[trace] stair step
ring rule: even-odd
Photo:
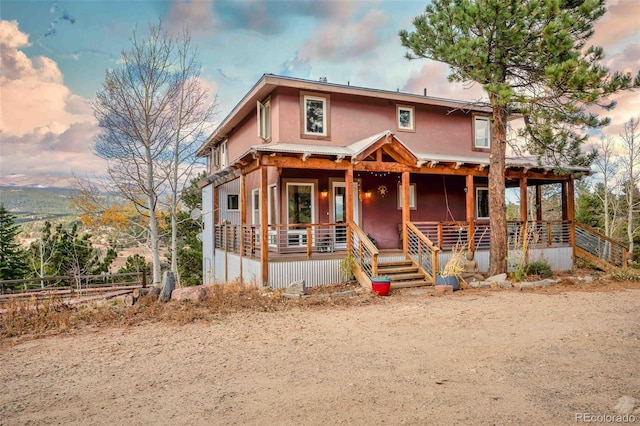
[[[417,280],[415,281],[409,281],[391,282],[391,289],[406,288],[415,287],[428,286],[433,284],[424,280]]]
[[[424,279],[424,275],[420,273],[404,273],[402,274],[387,274],[391,279],[392,283],[394,282],[407,281]]]
[[[403,273],[414,273],[418,272],[419,269],[416,267],[389,267],[387,268],[378,266],[378,273],[387,275]]]
[[[392,267],[409,266],[413,265],[412,261],[408,260],[403,260],[405,261],[396,261],[380,262],[378,263],[378,267]]]

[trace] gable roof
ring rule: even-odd
[[[490,112],[491,110],[484,106],[478,106],[466,101],[455,100],[415,94],[362,87],[320,81],[316,81],[270,74],[264,74],[223,120],[199,149],[197,153],[198,156],[206,156],[209,149],[223,139],[251,112],[255,110],[256,102],[264,99],[274,90],[279,87],[287,87],[310,91],[321,91],[329,93],[336,93],[375,98],[379,98],[399,102],[428,105],[453,109],[457,108],[469,111]]]

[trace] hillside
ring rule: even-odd
[[[78,215],[76,211],[71,208],[71,198],[72,190],[68,188],[47,188],[25,187],[0,186],[0,203],[4,205],[6,209],[16,216],[16,223],[21,224],[46,220],[63,220]]]

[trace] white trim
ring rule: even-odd
[[[477,149],[490,149],[491,139],[491,130],[490,119],[488,116],[478,115],[473,115],[473,147]],[[478,145],[478,131],[479,130],[477,125],[478,121],[486,123],[486,145]]]
[[[318,96],[307,95],[303,95],[303,132],[305,135],[316,136],[327,136],[328,126],[328,117],[327,98]],[[322,102],[322,132],[318,132],[310,131],[307,127],[308,120],[307,113],[308,112],[307,105],[307,101],[317,101]]]
[[[270,100],[268,99],[262,103],[257,100],[257,136],[265,141],[271,138],[271,115]]]
[[[405,105],[396,105],[396,125],[398,130],[403,131],[415,131],[415,109],[413,106]],[[402,112],[409,112],[409,125],[402,125],[400,117]]]

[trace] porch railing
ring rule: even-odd
[[[617,267],[624,267],[628,266],[626,261],[627,251],[626,247],[620,243],[608,237],[594,229],[583,224],[577,223],[575,231],[576,241],[576,249],[581,250],[591,255],[608,263],[609,265]]]
[[[436,246],[412,223],[408,223],[407,228],[408,254],[417,264],[428,277],[434,280],[438,270],[438,253],[441,249]]]
[[[415,227],[439,248],[444,251],[449,251],[457,245],[468,243],[470,230],[472,230],[475,249],[488,249],[490,245],[490,224],[485,221],[473,221],[471,228],[469,222],[457,221],[453,222],[411,222]],[[549,221],[528,221],[525,230],[523,221],[509,221],[507,225],[508,241],[511,249],[522,245],[526,236],[529,248],[556,247],[566,247],[571,245],[571,221],[553,220]]]
[[[378,276],[378,261],[379,251],[364,232],[355,224],[349,224],[348,229],[349,237],[351,240],[351,250],[350,255],[354,260],[356,268],[355,274],[362,284],[362,278],[366,278],[370,283],[371,277]],[[360,278],[356,275],[361,274]]]
[[[303,253],[309,256],[316,253],[329,253],[339,250],[346,250],[347,228],[346,224],[334,223],[324,224],[302,224],[280,225],[268,225],[268,252],[281,253]],[[260,226],[246,225],[236,225],[227,223],[215,224],[214,240],[216,249],[220,249],[237,254],[241,254],[248,257],[259,257],[260,245]]]

